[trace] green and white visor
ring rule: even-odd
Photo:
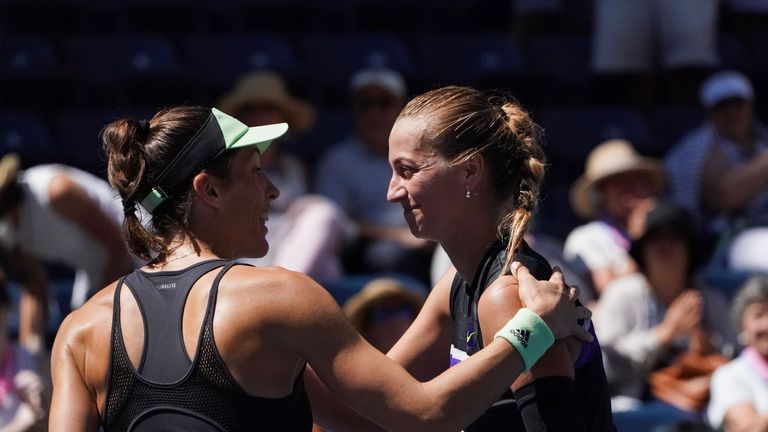
[[[159,175],[150,182],[153,186],[150,192],[139,202],[150,214],[168,198],[182,192],[192,178],[217,157],[228,150],[254,145],[263,153],[273,141],[286,133],[288,129],[287,123],[282,123],[253,127],[249,127],[238,120],[212,107],[210,116],[190,140]]]

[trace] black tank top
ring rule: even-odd
[[[498,241],[489,248],[475,273],[472,283],[465,282],[457,272],[453,280],[450,297],[450,310],[454,325],[454,332],[450,355],[451,367],[483,348],[483,337],[478,318],[478,302],[483,292],[501,273],[506,253],[502,242]],[[575,365],[575,388],[588,431],[614,431],[609,394],[599,344],[596,337],[593,342],[584,344],[579,358]],[[487,411],[471,425],[464,430],[468,432],[520,430],[526,430],[519,412],[513,393],[508,389],[502,397]],[[546,259],[531,249],[527,242],[522,242],[518,253],[515,259],[525,265],[537,279],[546,280],[551,276],[552,270]],[[557,409],[543,411],[556,413]]]
[[[262,398],[250,396],[237,384],[217,351],[213,336],[213,319],[219,282],[224,274],[236,263],[223,260],[214,260],[198,263],[184,270],[152,273],[135,271],[119,281],[115,292],[111,346],[111,355],[105,406],[102,421],[105,431],[169,432],[176,431],[216,432],[225,431],[310,431],[312,427],[312,415],[301,376],[296,380],[292,394],[282,398]],[[194,358],[190,359],[184,347],[181,324],[184,307],[191,288],[201,276],[222,266],[213,282]],[[120,294],[123,282],[129,287],[139,306],[144,324],[145,342],[138,368],[134,369],[126,352],[120,324]]]

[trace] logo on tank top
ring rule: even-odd
[[[175,283],[170,283],[162,284],[158,285],[158,289],[171,289],[176,287],[176,283],[174,282]]]

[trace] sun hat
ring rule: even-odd
[[[607,178],[619,174],[630,172],[646,173],[651,181],[655,192],[659,192],[663,189],[665,181],[664,169],[660,163],[655,159],[639,155],[630,142],[622,139],[613,139],[601,143],[590,152],[585,165],[585,172],[574,183],[570,191],[570,199],[573,210],[584,219],[593,219],[599,211],[595,197],[597,185]]]
[[[280,123],[254,127],[249,127],[238,120],[216,109],[212,107],[210,115],[194,135],[158,176],[150,179],[151,191],[139,202],[150,214],[168,198],[180,192],[186,183],[218,156],[227,150],[256,145],[261,153],[266,150],[273,140],[285,134],[288,129],[288,123]]]
[[[722,71],[712,75],[703,82],[700,89],[700,101],[703,106],[708,109],[713,107],[723,100],[731,98],[738,98],[750,101],[753,100],[754,94],[753,88],[749,79],[741,73],[734,71]]]
[[[18,155],[14,153],[9,153],[0,158],[0,191],[4,190],[8,186],[15,180],[20,169],[20,159]]]
[[[298,133],[311,128],[315,120],[315,112],[310,104],[292,96],[289,92],[284,79],[276,73],[268,71],[255,71],[242,76],[237,82],[234,88],[215,105],[222,111],[235,116],[240,115],[242,109],[253,104],[267,104],[275,106],[283,112],[292,131]]]
[[[361,89],[370,86],[377,86],[400,98],[406,97],[406,87],[404,79],[400,73],[390,69],[377,67],[375,68],[367,68],[359,70],[352,77],[351,82],[351,88],[353,92],[357,92]]]
[[[424,295],[408,287],[404,283],[393,278],[385,277],[370,280],[360,291],[345,302],[343,308],[344,312],[356,328],[361,328],[366,322],[368,312],[377,307],[395,304],[400,304],[409,307],[413,310],[415,316],[421,308],[425,300]]]

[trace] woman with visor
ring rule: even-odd
[[[303,372],[307,364],[337,397],[368,418],[388,430],[459,430],[486,409],[518,374],[531,367],[555,339],[575,334],[588,341],[592,338],[576,321],[589,316],[587,309],[573,307],[577,290],[566,288],[558,271],[549,280],[538,281],[518,264],[513,269],[516,275],[503,278],[492,287],[499,310],[508,310],[508,302],[527,305],[498,332],[498,339],[463,363],[423,384],[363,340],[354,330],[330,295],[309,277],[279,268],[259,268],[237,263],[236,258],[262,256],[268,247],[265,237],[270,204],[280,193],[261,170],[260,157],[271,141],[286,133],[287,125],[279,124],[250,128],[218,110],[198,107],[177,107],[159,112],[149,121],[117,120],[101,132],[109,160],[109,180],[122,197],[125,214],[124,236],[132,252],[150,263],[113,283],[66,318],[55,341],[52,357],[54,390],[50,421],[50,431],[152,431],[310,431],[313,417],[303,386]],[[153,216],[145,228],[136,211],[137,202]],[[519,294],[511,295],[507,285],[519,282]],[[525,341],[514,336],[524,332]]]

